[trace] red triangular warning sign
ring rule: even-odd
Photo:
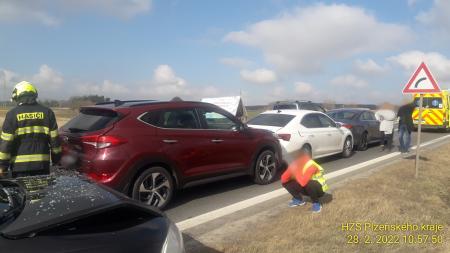
[[[437,93],[441,92],[441,91],[437,83],[433,77],[430,71],[424,62],[422,62],[412,76],[409,81],[404,88],[402,92],[405,94],[410,93]]]

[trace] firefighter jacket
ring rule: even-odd
[[[58,128],[54,113],[52,110],[37,103],[21,104],[9,111],[6,115],[1,134],[0,151],[0,165],[7,167],[9,166],[13,172],[29,172],[43,170],[48,170],[50,166],[50,160],[54,163],[58,163],[61,155],[61,148],[57,130]]]
[[[304,188],[308,183],[311,180],[317,181],[322,187],[323,192],[328,191],[328,186],[324,177],[323,176],[323,168],[313,160],[306,156],[302,156],[290,164],[286,170],[281,177],[281,182],[286,183],[292,180],[296,180]]]

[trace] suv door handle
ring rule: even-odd
[[[310,134],[310,135],[307,136],[309,137],[314,137],[314,134]]]
[[[220,143],[224,141],[225,140],[218,139],[215,139],[211,140],[211,142],[216,143]]]
[[[170,144],[174,144],[178,142],[178,140],[164,139],[163,142],[166,143]]]

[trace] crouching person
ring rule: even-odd
[[[302,150],[297,153],[297,157],[288,167],[281,177],[281,181],[283,186],[293,197],[289,205],[289,207],[301,206],[305,204],[302,195],[310,196],[313,204],[312,211],[316,213],[321,212],[322,206],[319,200],[324,194],[328,187],[323,176],[323,168],[313,160],[311,159],[309,155]]]

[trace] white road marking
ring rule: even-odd
[[[195,217],[189,218],[180,222],[176,223],[177,227],[182,231],[216,219],[233,213],[244,209],[264,202],[278,197],[283,195],[288,194],[284,188],[281,188],[276,190],[241,201],[215,210],[199,215]],[[400,155],[400,152],[395,152],[371,160],[348,167],[340,170],[325,174],[324,176],[328,179],[334,178],[363,168]],[[445,136],[441,137],[422,144],[420,145],[423,147],[431,145],[441,141],[450,137],[450,134]],[[410,149],[415,150],[417,146],[414,146]]]

